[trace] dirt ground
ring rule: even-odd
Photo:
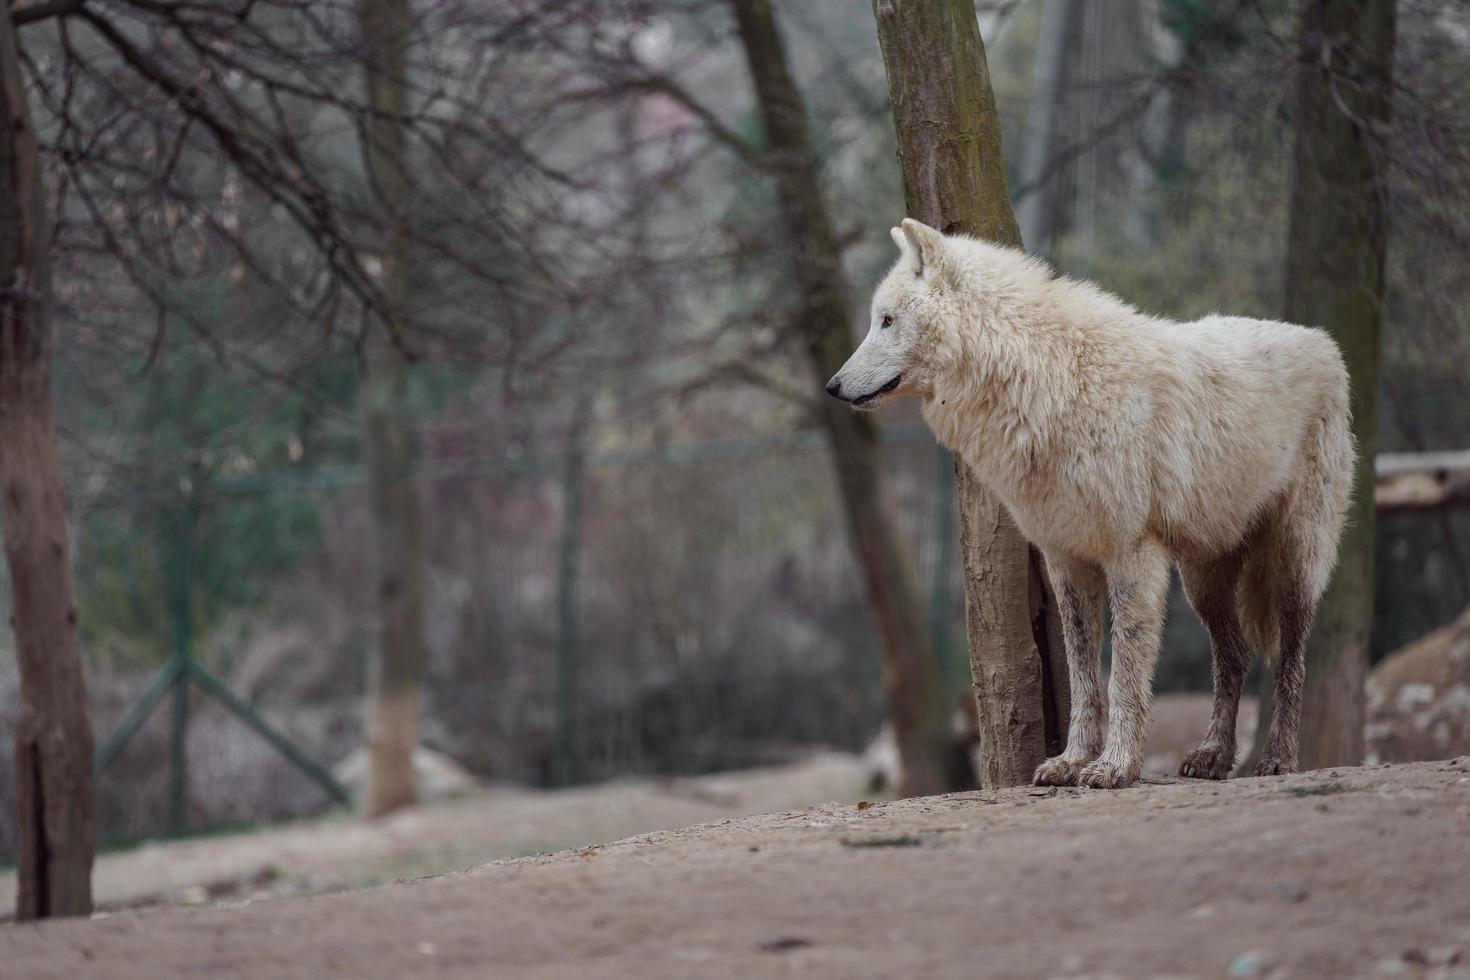
[[[196,905],[361,888],[419,876],[460,870],[496,859],[534,855],[725,818],[796,809],[821,802],[858,802],[885,755],[871,751],[868,758],[833,751],[819,752],[789,765],[685,778],[625,779],[554,792],[510,785],[490,787],[456,799],[434,801],[379,821],[360,821],[345,813],[237,833],[147,843],[134,849],[101,855],[94,870],[94,895],[99,908],[107,911],[161,904]],[[1155,702],[1146,752],[1146,771],[1173,772],[1206,728],[1210,712],[1209,695],[1170,694]],[[12,918],[15,895],[14,872],[0,872],[0,924]],[[1248,745],[1255,718],[1254,701],[1242,703],[1241,741]]]
[[[868,773],[861,757],[824,751],[792,765],[679,779],[626,779],[555,792],[503,784],[457,799],[435,801],[376,821],[362,821],[347,813],[240,833],[147,843],[134,849],[100,856],[94,868],[94,898],[103,910],[161,904],[198,904],[345,890],[476,866],[495,859],[533,855],[724,818],[792,809],[823,801],[856,802],[862,795]],[[14,871],[0,873],[0,923],[14,917]],[[0,962],[0,980],[8,979]]]
[[[1159,778],[1124,791],[1018,789],[872,804],[833,804],[780,814],[739,818],[354,892],[253,902],[227,907],[130,911],[95,919],[0,928],[0,976],[38,980],[55,977],[517,977],[972,976],[999,977],[1470,977],[1470,756],[1455,761],[1333,770],[1220,784]]]

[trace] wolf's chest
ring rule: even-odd
[[[1095,495],[1052,483],[1039,482],[1032,486],[1010,486],[986,485],[1004,506],[1024,536],[1044,551],[1102,562],[1115,551],[1119,538],[1127,535],[1119,526],[1126,513],[1113,501],[1106,501]]]

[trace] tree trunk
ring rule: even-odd
[[[90,874],[95,848],[92,732],[80,653],[60,454],[50,381],[52,338],[49,229],[37,141],[31,125],[19,68],[17,43],[9,17],[0,13],[0,262],[0,490],[5,548],[12,590],[12,623],[18,657],[21,691],[15,738],[13,781],[19,844],[17,919],[90,914],[92,907]]]
[[[1385,294],[1388,164],[1384,143],[1391,115],[1391,88],[1396,26],[1395,0],[1308,0],[1300,21],[1295,162],[1290,205],[1285,320],[1327,328],[1341,346],[1350,373],[1353,430],[1358,449],[1353,503],[1346,520],[1336,573],[1319,607],[1308,648],[1300,728],[1300,766],[1305,769],[1360,763],[1363,755],[1364,693],[1373,602],[1374,470],[1380,325]]]
[[[410,25],[407,0],[360,0],[358,5],[367,88],[372,112],[363,122],[362,149],[369,183],[388,226],[379,275],[384,330],[369,330],[360,393],[364,449],[375,536],[379,637],[369,670],[367,735],[368,765],[361,808],[368,817],[380,816],[417,800],[414,755],[417,746],[421,679],[425,660],[424,621],[424,553],[418,500],[411,479],[412,451],[406,404],[407,362],[392,342],[392,333],[404,330],[410,286],[406,258],[409,183],[406,175],[404,126],[406,54]]]
[[[882,471],[877,459],[877,432],[872,420],[820,395],[817,410],[830,439],[852,550],[862,572],[868,601],[877,622],[885,658],[885,690],[887,709],[903,767],[903,795],[928,795],[960,788],[949,725],[950,707],[911,569],[899,548],[897,535],[882,502]],[[803,306],[793,322],[806,349],[818,390],[852,353],[851,322],[842,280],[840,257],[807,128],[804,106],[791,76],[769,0],[731,0],[756,94],[785,223],[792,263]]]
[[[898,141],[908,215],[948,233],[967,233],[1019,248],[1022,242],[1009,199],[996,108],[972,0],[875,0],[874,5]],[[987,788],[1028,783],[1036,766],[1048,755],[1060,752],[1069,713],[1067,674],[1053,600],[1039,554],[1028,545],[1004,509],[986,491],[961,460],[957,464],[969,647],[980,726],[984,784]]]
[[[1032,89],[1021,156],[1020,182],[1023,188],[1029,188],[1019,205],[1017,216],[1021,237],[1038,254],[1044,254],[1050,242],[1054,206],[1050,191],[1052,182],[1042,180],[1056,150],[1057,123],[1066,86],[1067,67],[1066,48],[1075,20],[1082,15],[1080,6],[1070,0],[1044,0],[1038,38]]]

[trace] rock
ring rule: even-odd
[[[1247,952],[1241,954],[1234,959],[1230,965],[1227,972],[1230,977],[1249,977],[1258,975],[1264,966],[1261,954],[1254,952]]]
[[[1373,671],[1367,682],[1368,710],[1365,728],[1369,763],[1421,761],[1450,758],[1470,752],[1470,607],[1452,623],[1425,635],[1385,658]]]
[[[414,764],[417,777],[420,802],[449,798],[473,792],[480,786],[478,779],[453,759],[432,749],[421,746],[415,751]],[[333,767],[333,774],[353,795],[360,795],[366,771],[366,751],[360,746]]]

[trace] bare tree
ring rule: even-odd
[[[21,701],[15,736],[13,775],[20,843],[17,918],[90,914],[92,906],[90,874],[95,848],[92,732],[80,655],[65,498],[51,383],[53,323],[50,247],[51,228],[37,137],[31,122],[14,28],[6,11],[0,11],[0,270],[0,480],[5,548],[12,589],[12,623],[20,665]]]
[[[1373,602],[1374,483],[1380,338],[1385,292],[1385,261],[1388,236],[1387,179],[1397,0],[1310,0],[1302,10],[1297,39],[1296,142],[1287,254],[1285,319],[1328,328],[1341,347],[1350,372],[1353,430],[1358,449],[1353,504],[1346,521],[1336,573],[1321,602],[1306,653],[1306,680],[1277,684],[1273,712],[1288,725],[1299,710],[1302,768],[1357,764],[1363,756],[1364,693]]]
[[[374,516],[378,637],[369,672],[366,779],[361,806],[373,818],[416,801],[414,754],[417,746],[421,680],[425,661],[424,616],[425,603],[424,550],[419,503],[411,480],[412,450],[406,403],[408,363],[389,339],[402,331],[410,312],[409,234],[410,208],[405,125],[407,53],[411,27],[407,0],[358,0],[358,13],[362,35],[369,112],[359,134],[369,189],[383,209],[387,231],[378,263],[386,330],[368,335],[359,395],[369,492]]]
[[[962,788],[963,772],[956,772],[943,680],[910,568],[898,547],[898,537],[882,501],[883,474],[877,462],[877,430],[870,419],[833,400],[824,398],[815,408],[831,442],[852,552],[861,568],[869,604],[877,621],[884,653],[887,708],[902,763],[904,795],[927,795]],[[768,146],[766,163],[774,176],[801,304],[791,315],[788,328],[798,334],[818,388],[841,367],[851,350],[851,318],[842,278],[840,252],[824,197],[816,156],[810,143],[805,110],[788,67],[780,35],[769,0],[732,0],[738,31],[755,90]]]
[[[25,689],[16,749],[22,915],[81,913],[90,908],[89,873],[93,850],[92,743],[77,636],[60,458],[48,368],[52,352],[50,262],[107,267],[111,288],[154,309],[155,317],[118,314],[116,326],[151,367],[165,349],[165,334],[181,325],[224,366],[242,367],[268,386],[311,393],[296,376],[300,364],[325,355],[342,335],[371,365],[363,409],[390,562],[387,648],[405,655],[374,675],[389,710],[374,716],[411,758],[416,698],[411,696],[422,646],[422,608],[416,553],[417,520],[406,484],[406,436],[401,423],[403,357],[426,349],[484,356],[483,324],[464,330],[444,307],[406,324],[406,252],[432,254],[436,271],[454,270],[456,302],[567,289],[552,276],[522,277],[512,271],[537,262],[535,241],[524,235],[508,247],[506,201],[551,201],[551,195],[517,194],[529,183],[575,183],[536,155],[528,122],[484,96],[513,59],[503,56],[527,25],[514,12],[433,9],[410,24],[419,39],[453,38],[456,48],[430,44],[417,64],[406,65],[406,5],[367,6],[365,26],[351,3],[283,0],[235,5],[40,0],[7,8],[3,38],[4,100],[4,344],[0,346],[0,467],[16,632]],[[230,336],[231,322],[204,315],[173,287],[192,278],[239,284],[246,278],[272,302],[272,345]],[[436,191],[433,202],[414,201],[416,221],[408,224],[404,159],[420,160],[419,183]],[[342,134],[357,127],[371,191],[344,164]],[[362,27],[388,38],[363,61]],[[52,222],[41,178],[45,169],[56,176]],[[352,80],[366,65],[371,84],[366,100]],[[560,19],[550,15],[536,24],[554,32]],[[403,793],[380,779],[385,800]],[[540,217],[527,205],[515,217]],[[101,319],[108,303],[85,313]]]
[[[968,233],[1020,248],[1021,238],[1009,198],[996,109],[983,46],[970,0],[875,0],[874,7],[896,127],[908,214],[946,233]],[[990,496],[964,462],[957,460],[956,473],[966,585],[966,605],[972,674],[978,704],[984,786],[991,787],[1028,783],[1038,763],[1060,749],[1068,710],[1067,676],[1056,613],[1039,553],[1027,543],[1001,504]]]

